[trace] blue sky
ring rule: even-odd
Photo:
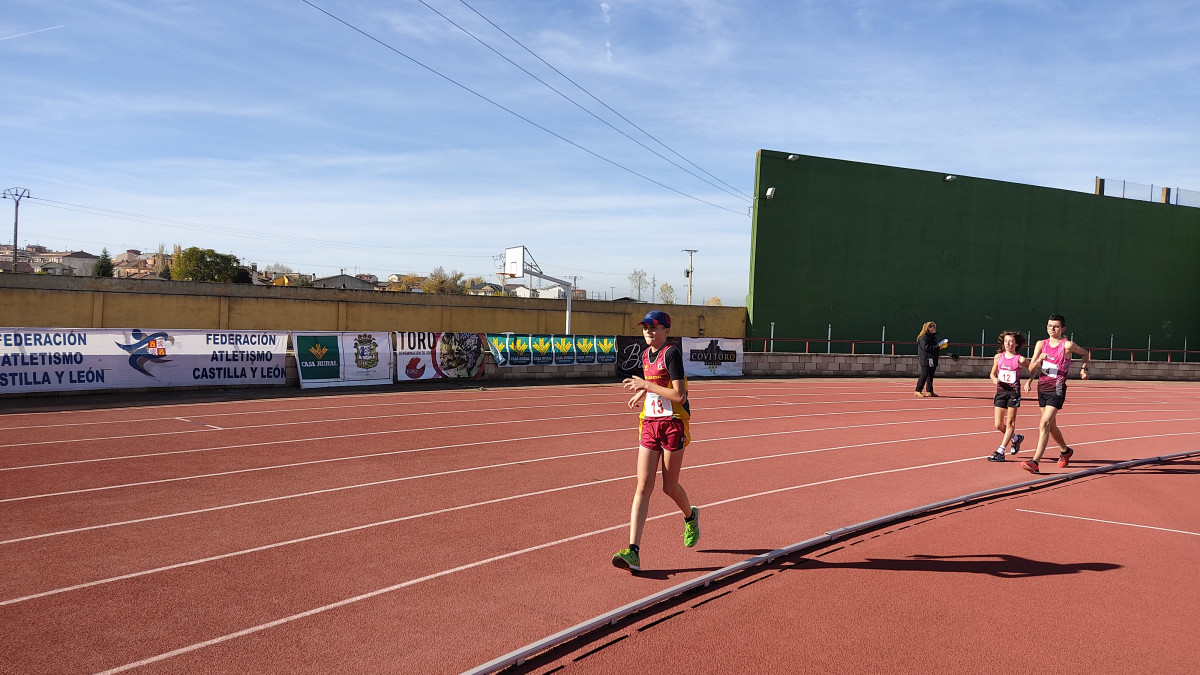
[[[770,149],[1090,192],[1096,176],[1200,191],[1200,2],[929,1],[551,0],[310,0],[378,42],[299,0],[71,0],[8,0],[0,18],[0,188],[28,187],[32,198],[21,203],[19,243],[92,251],[198,246],[316,274],[427,272],[437,266],[495,280],[496,257],[508,246],[526,245],[546,274],[579,277],[578,285],[592,293],[626,295],[634,268],[686,295],[687,249],[696,249],[693,301],[718,296],[727,305],[744,305],[749,267],[749,208],[757,149]],[[530,50],[653,137],[647,137],[530,54]],[[488,45],[561,91],[572,103],[495,54]]]

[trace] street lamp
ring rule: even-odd
[[[681,252],[687,252],[689,256],[689,263],[688,268],[683,271],[688,281],[687,302],[688,306],[692,304],[692,281],[694,269],[693,266],[693,254],[699,250],[694,249],[685,249]]]

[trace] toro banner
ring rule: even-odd
[[[285,385],[285,361],[287,333],[271,331],[219,331],[152,329],[92,329],[0,328],[0,393],[12,393],[184,386]]]
[[[394,354],[391,347],[391,335],[387,332],[342,332],[320,333],[297,332],[292,334],[293,347],[302,388],[392,384]]]
[[[395,336],[396,342],[396,378],[399,382],[418,380],[444,378],[477,378],[483,375],[484,354],[487,342],[486,335],[479,333],[396,332]]]
[[[743,375],[742,341],[740,339],[728,338],[709,339],[684,337],[682,341],[682,348],[685,372],[689,377],[700,376],[730,377]]]

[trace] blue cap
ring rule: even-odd
[[[671,326],[671,320],[669,315],[662,311],[655,310],[647,313],[639,323],[639,325],[645,324],[650,326],[659,325],[668,328]]]

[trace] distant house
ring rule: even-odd
[[[517,284],[506,284],[505,289],[508,294],[526,298],[557,299],[566,299],[566,291],[560,287],[556,286],[540,289],[530,288],[526,286]]]
[[[272,278],[269,283],[276,286],[301,286],[306,285],[312,280],[312,276],[298,273],[288,273],[284,274],[275,274]]]
[[[56,262],[44,262],[33,265],[35,273],[45,274],[57,276],[74,276],[74,270],[69,266]]]
[[[29,263],[18,260],[15,267],[16,273],[30,274],[34,273],[34,269]],[[4,260],[0,260],[0,272],[5,273],[13,273],[13,263],[11,258]]]
[[[114,267],[126,264],[142,262],[146,257],[139,250],[130,249],[122,253],[111,257]]]
[[[352,275],[341,274],[312,280],[312,287],[325,288],[351,289],[364,290],[374,290],[375,284]]]
[[[98,256],[82,251],[77,251],[62,255],[60,262],[71,267],[74,271],[74,276],[91,276],[93,268],[99,259]]]
[[[465,292],[470,295],[485,296],[505,295],[505,288],[496,283],[480,282],[468,285]]]

